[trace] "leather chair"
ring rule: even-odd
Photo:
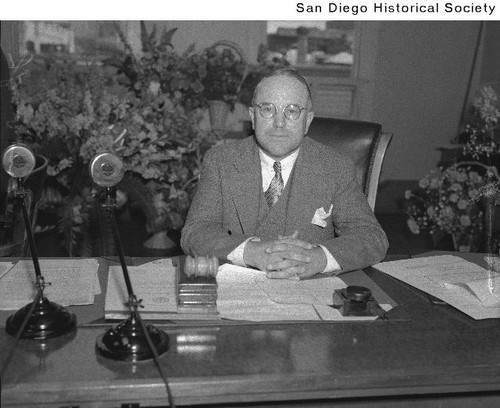
[[[308,136],[324,144],[351,156],[357,169],[357,174],[358,180],[367,198],[370,206],[374,211],[379,181],[383,162],[387,148],[392,138],[392,134],[384,133],[380,124],[371,122],[353,120],[332,118],[321,118],[315,117],[312,122],[308,134]]]
[[[14,210],[6,218],[3,223],[2,239],[0,243],[0,257],[24,257],[28,256],[30,252],[21,208],[17,204],[14,198],[11,197],[7,199],[11,202],[7,207],[12,207],[12,210],[7,210],[7,212]],[[35,168],[25,181],[25,188],[30,190],[31,193],[27,195],[27,201],[28,211],[30,218],[30,227],[34,230],[36,223],[38,212],[39,203],[41,198],[47,173],[48,159],[42,156],[37,156],[36,161]],[[2,213],[1,217],[6,217]]]

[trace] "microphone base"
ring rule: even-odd
[[[121,322],[115,327],[108,330],[102,335],[97,338],[96,345],[96,352],[103,357],[115,360],[134,362],[153,359],[154,355],[149,346],[145,335],[140,324],[133,313],[129,318]],[[160,356],[169,350],[169,336],[163,331],[150,324],[145,324],[145,327],[152,342],[159,356]]]
[[[76,330],[76,315],[59,304],[50,301],[45,297],[41,296],[37,302],[19,338],[41,340],[60,336]],[[26,318],[33,304],[33,301],[17,311],[7,319],[6,326],[6,332],[14,337],[18,332]]]

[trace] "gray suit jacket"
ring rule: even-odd
[[[377,221],[356,179],[354,164],[350,159],[319,143],[306,137],[303,142],[292,173],[287,184],[291,183],[288,199],[286,221],[274,235],[283,234],[288,235],[298,230],[300,239],[315,244],[322,244],[328,249],[344,271],[363,268],[375,264],[384,258],[388,245],[387,237]],[[257,143],[253,136],[239,141],[228,142],[213,148],[205,155],[200,180],[182,232],[181,245],[186,254],[202,256],[216,256],[223,261],[227,260],[227,255],[246,239],[256,235],[259,203],[262,187],[261,169]],[[323,207],[326,213],[333,204],[332,215],[328,218],[326,228],[311,223],[316,210]]]

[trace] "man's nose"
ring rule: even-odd
[[[280,128],[284,126],[285,124],[285,116],[283,110],[279,109],[277,109],[277,111],[273,119],[274,119],[273,122],[275,127]]]

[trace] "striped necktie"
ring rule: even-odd
[[[265,193],[265,197],[267,204],[271,207],[277,202],[284,189],[284,184],[281,173],[281,166],[280,162],[274,162],[273,167],[275,174],[271,182],[269,187]]]

